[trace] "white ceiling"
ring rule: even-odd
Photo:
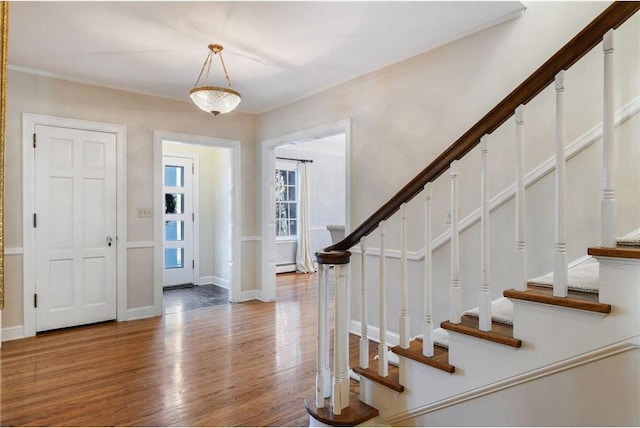
[[[11,69],[36,72],[83,82],[186,101],[208,52],[207,45],[214,42],[224,45],[223,56],[234,88],[242,94],[243,100],[237,110],[250,113],[260,113],[284,105],[517,16],[524,7],[520,1],[434,2],[430,1],[284,2],[275,1],[255,2],[12,2],[9,6],[9,65]],[[219,63],[215,63],[209,83],[224,86],[224,78]]]

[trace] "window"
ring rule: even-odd
[[[293,237],[297,236],[297,174],[296,170],[282,169],[276,169],[275,179],[276,179],[275,191],[276,201],[276,237]]]

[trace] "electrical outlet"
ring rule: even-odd
[[[152,218],[153,214],[152,213],[152,208],[137,208],[137,217],[140,218]]]

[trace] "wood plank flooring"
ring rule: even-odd
[[[109,323],[41,334],[33,338],[5,342],[0,350],[0,393],[1,409],[0,423],[4,426],[241,426],[308,426],[308,416],[303,403],[304,394],[314,386],[316,341],[316,286],[315,275],[292,275],[278,276],[277,301],[272,303],[250,302],[197,309],[156,318],[122,323]]]

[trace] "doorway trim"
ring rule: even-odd
[[[166,131],[154,130],[153,152],[154,160],[154,213],[162,213],[164,206],[162,191],[162,157],[163,153],[162,144],[163,140],[167,140],[189,144],[194,144],[212,147],[226,148],[231,150],[231,198],[229,232],[229,270],[230,274],[229,299],[232,302],[240,300],[241,294],[241,255],[240,251],[241,189],[241,141],[220,138],[194,135]],[[162,215],[154,215],[154,311],[155,315],[163,315],[163,304],[162,299],[163,285],[162,274],[163,270],[162,255]]]
[[[275,234],[268,231],[275,231],[275,210],[271,207],[275,207],[275,184],[273,178],[273,171],[275,171],[275,148],[287,143],[325,137],[338,134],[345,134],[345,140],[345,231],[347,235],[350,231],[351,205],[351,161],[352,153],[351,149],[352,133],[351,119],[349,118],[285,135],[264,140],[261,143],[260,157],[261,171],[262,216],[262,251],[260,275],[261,281],[261,291],[258,295],[259,299],[266,302],[276,300],[276,263],[275,259],[276,243]]]
[[[127,180],[126,157],[126,126],[122,125],[29,113],[23,113],[22,118],[22,164],[23,214],[22,218],[23,230],[23,336],[27,337],[36,335],[36,313],[33,304],[33,296],[35,292],[35,233],[32,223],[33,215],[35,208],[35,184],[34,177],[35,169],[33,151],[33,136],[36,125],[68,128],[109,133],[115,134],[116,140],[116,222],[117,240],[116,259],[116,311],[117,321],[127,321]]]

